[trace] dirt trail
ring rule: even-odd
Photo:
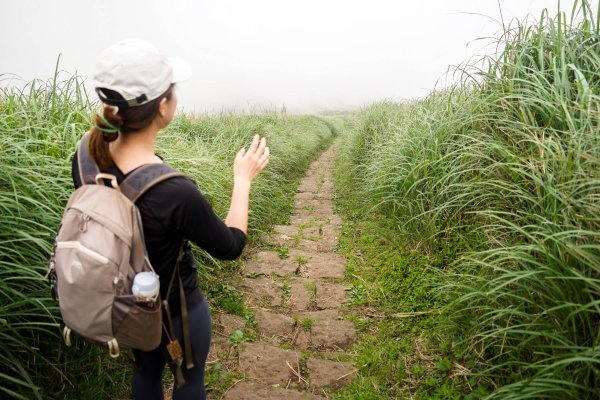
[[[345,384],[355,375],[356,369],[346,351],[356,340],[354,324],[342,318],[348,292],[342,283],[347,261],[335,252],[342,222],[333,212],[332,198],[333,186],[331,173],[334,166],[334,149],[330,148],[312,165],[299,187],[290,225],[275,226],[275,233],[266,239],[274,246],[268,250],[260,250],[248,258],[243,268],[241,281],[235,284],[244,294],[246,306],[254,312],[256,326],[250,326],[239,316],[225,314],[215,315],[213,343],[208,364],[219,362],[229,371],[236,371],[245,377],[224,393],[223,400],[281,399],[325,399],[328,392]],[[256,341],[234,345],[229,337],[237,330],[257,332]]]

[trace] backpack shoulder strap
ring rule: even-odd
[[[89,184],[94,184],[96,176],[101,172],[98,167],[90,155],[89,150],[89,140],[92,132],[87,132],[82,138],[79,143],[77,152],[78,156],[78,163],[80,179],[82,185]]]
[[[146,164],[133,171],[119,186],[122,193],[128,197],[131,201],[135,203],[137,199],[141,197],[145,192],[157,184],[171,178],[180,176],[185,177],[186,175],[165,164]]]

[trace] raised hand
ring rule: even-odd
[[[269,149],[266,145],[266,138],[261,138],[258,134],[255,135],[251,144],[247,151],[244,147],[238,152],[234,161],[234,176],[235,180],[246,180],[250,182],[255,179],[268,163],[269,161]]]

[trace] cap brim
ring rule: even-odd
[[[171,64],[173,72],[173,76],[172,83],[182,82],[188,80],[192,74],[192,70],[190,64],[185,60],[179,57],[168,57]]]

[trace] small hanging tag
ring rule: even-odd
[[[183,360],[183,352],[180,344],[178,340],[176,338],[175,340],[171,340],[166,346],[168,352],[171,359],[175,364],[179,366],[182,364]]]

